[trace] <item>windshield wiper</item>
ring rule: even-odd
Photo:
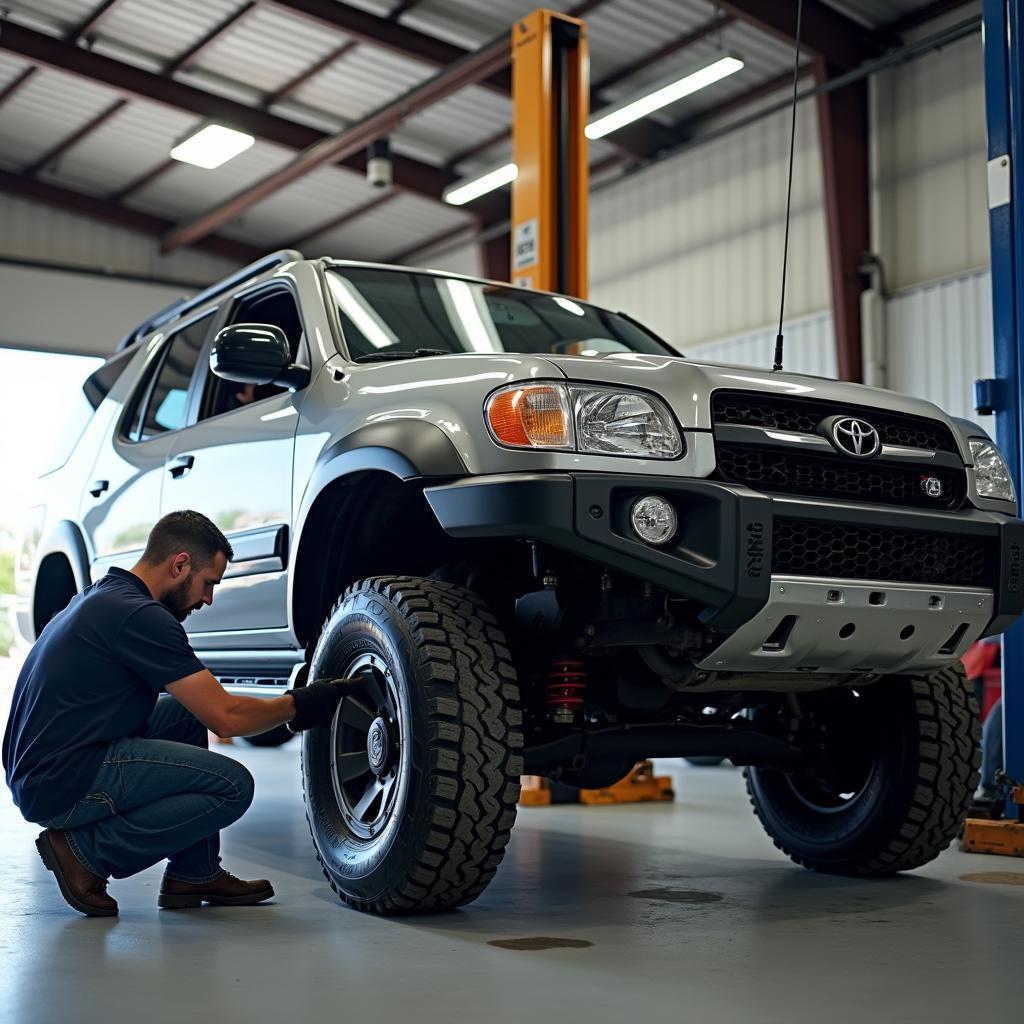
[[[396,359],[402,359],[453,354],[452,351],[429,348],[419,348],[412,350],[378,351],[355,357],[355,362],[388,361]]]

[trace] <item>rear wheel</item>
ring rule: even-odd
[[[514,822],[522,763],[522,721],[514,672],[504,638],[491,613],[473,593],[456,585],[410,577],[381,577],[358,582],[343,595],[325,625],[309,668],[312,677],[361,675],[365,681],[364,692],[344,699],[332,724],[303,733],[302,767],[308,822],[325,875],[340,897],[355,908],[384,914],[447,910],[474,900],[490,882],[502,858]]]
[[[923,676],[885,678],[861,691],[833,691],[801,698],[804,734],[818,748],[807,769],[791,773],[754,767],[746,770],[747,786],[754,810],[776,845],[799,864],[818,871],[859,876],[883,876],[921,866],[936,857],[956,837],[979,777],[980,737],[976,703],[960,664]]]

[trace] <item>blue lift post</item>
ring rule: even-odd
[[[1024,155],[1024,7],[1019,0],[983,0],[984,57],[989,167],[989,212],[995,360],[995,381],[978,383],[989,386],[988,404],[996,411],[997,440],[1011,467],[1019,501],[1024,497],[1021,488],[1024,454],[1021,429],[1024,394]],[[1004,634],[1002,663],[1003,693],[1004,766],[1007,774],[1019,784],[1024,784],[1024,618]],[[1006,815],[1016,818],[1017,806],[1009,801]]]

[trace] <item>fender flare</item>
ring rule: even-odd
[[[293,519],[293,539],[289,555],[288,604],[289,624],[295,633],[295,596],[296,570],[310,511],[324,491],[339,480],[361,472],[385,472],[402,481],[423,479],[448,480],[468,475],[469,471],[458,450],[445,432],[435,424],[421,420],[401,419],[364,426],[326,446],[311,473]]]
[[[52,554],[63,554],[69,562],[78,593],[91,584],[90,561],[84,537],[79,527],[70,520],[60,520],[49,532],[43,542],[39,545],[33,578],[33,605],[35,597],[35,583],[38,577],[38,570],[44,559]]]

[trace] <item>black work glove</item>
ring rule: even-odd
[[[360,675],[355,677],[316,680],[300,687],[296,687],[287,691],[292,697],[296,706],[296,717],[286,725],[291,732],[296,733],[330,722],[342,699],[362,686],[364,681]]]

